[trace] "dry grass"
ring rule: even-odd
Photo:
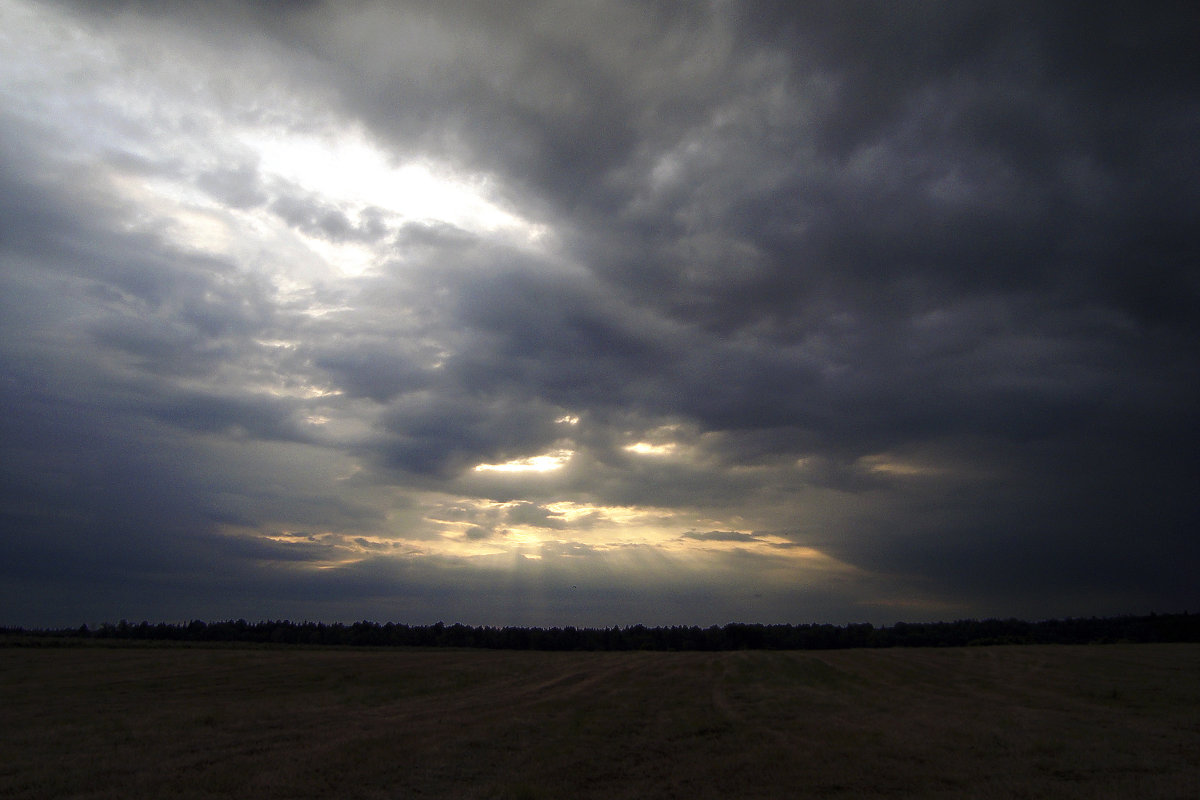
[[[588,797],[915,797],[1200,798],[1200,645],[1111,645],[822,652],[646,653],[546,653],[425,650],[339,650],[192,648],[9,648],[0,650],[0,795],[7,798],[416,797],[523,798]]]

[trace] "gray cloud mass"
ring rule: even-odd
[[[1170,612],[1199,609],[1200,361],[1200,54],[1200,18],[1192,4],[832,3],[38,3],[0,2],[0,272],[0,623],[30,625],[225,617],[559,625],[859,621]]]

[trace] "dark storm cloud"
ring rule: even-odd
[[[562,530],[568,526],[562,514],[557,514],[543,506],[528,502],[522,502],[515,504],[506,511],[506,519],[509,523],[519,525],[523,524],[542,528]]]
[[[517,399],[500,396],[481,403],[477,398],[449,393],[420,392],[406,395],[392,404],[384,420],[384,428],[389,436],[377,444],[388,466],[420,474],[450,475],[479,463],[503,461],[543,449],[552,444],[559,435],[550,412]]]
[[[393,341],[382,340],[363,343],[357,342],[339,346],[319,355],[314,361],[315,365],[331,374],[338,385],[353,396],[366,397],[384,404],[400,394],[427,388],[431,378],[416,359],[398,349]]]
[[[1195,127],[1190,85],[1172,77],[1157,100],[1146,100],[1145,84],[1129,80],[1107,87],[1108,71],[1081,71],[1084,99],[1058,80],[1063,33],[1022,22],[1016,13],[931,9],[900,11],[872,8],[827,11],[770,25],[772,36],[723,28],[760,19],[751,13],[689,21],[749,59],[756,55],[776,65],[749,88],[780,93],[785,112],[776,120],[752,100],[734,102],[729,95],[742,74],[720,69],[736,59],[716,53],[698,72],[722,77],[701,92],[686,83],[666,82],[655,96],[645,87],[646,63],[665,56],[660,50],[639,59],[603,61],[603,52],[622,43],[584,43],[595,69],[558,76],[580,96],[597,97],[596,83],[626,86],[631,98],[605,106],[604,114],[634,116],[634,99],[652,106],[676,91],[695,92],[696,110],[645,135],[645,146],[661,145],[665,131],[716,149],[700,155],[696,175],[681,158],[680,193],[641,213],[655,226],[623,224],[624,215],[581,218],[590,225],[583,246],[595,236],[592,269],[645,290],[638,301],[703,324],[762,328],[750,345],[821,344],[824,366],[892,360],[889,344],[904,344],[911,321],[991,298],[1011,329],[1030,325],[1030,336],[1063,306],[1084,311],[1097,302],[1123,313],[1095,271],[1114,267],[1131,276],[1143,270],[1097,263],[1091,254],[1117,255],[1113,222],[1145,210],[1147,179],[1127,180],[1170,154],[1193,160],[1182,135]],[[561,327],[543,319],[565,303],[537,296],[544,287],[513,284],[478,289],[492,318],[520,320],[533,304],[539,318],[508,332],[508,346],[527,349],[543,330],[548,347],[591,346],[618,360],[630,356],[631,338],[614,339],[611,321],[565,320]],[[494,140],[522,130],[483,122],[492,107],[514,103],[525,82],[493,80],[478,104],[454,103],[454,86],[429,85],[417,91],[446,91],[444,108],[480,116],[472,131],[481,158],[511,150]],[[1096,151],[1096,103],[1107,89],[1106,106],[1154,104],[1153,126],[1167,138],[1145,136],[1146,117],[1115,120],[1134,145],[1116,165]],[[597,188],[589,200],[602,206],[612,194],[608,179],[622,171],[617,155],[559,163],[540,191],[554,196],[559,183]],[[1172,46],[1159,53],[1157,38],[1178,39],[1165,25],[1141,24],[1141,44],[1122,55],[1147,74],[1176,74],[1187,54]],[[589,151],[608,153],[600,141],[635,124],[584,125],[566,107],[560,120]],[[971,109],[983,105],[998,119],[1007,119],[1014,102],[1047,111],[997,132],[992,124],[972,124]],[[758,171],[791,168],[766,185],[745,184],[746,174],[727,163],[734,155]],[[1190,258],[1166,248],[1157,270],[1174,286]],[[568,33],[552,25],[516,65],[554,63],[534,56]],[[830,85],[810,115],[801,115],[801,91],[823,74]],[[1116,22],[1091,25],[1096,46],[1126,34]],[[676,221],[693,210],[714,229],[701,236]],[[1166,188],[1185,193],[1175,208],[1195,207],[1194,190],[1175,179]],[[730,103],[748,117],[718,124],[712,117]],[[460,70],[501,54],[504,45],[472,56]],[[382,104],[403,118],[406,97],[398,89],[393,101]],[[826,132],[845,153],[809,144]],[[508,175],[530,176],[519,161],[499,166]],[[750,147],[740,133],[748,128],[765,130]],[[617,149],[631,162],[640,156],[636,145]],[[517,34],[503,24],[495,36],[502,42]],[[623,202],[632,203],[643,186],[631,185]],[[464,30],[489,21],[465,15]],[[781,380],[788,395],[804,379]],[[1195,281],[1182,298],[1175,303],[1195,301]],[[561,344],[552,337],[559,329],[572,335]],[[1142,196],[1118,196],[1132,187]],[[352,14],[341,25],[358,25]],[[663,24],[650,14],[642,22]]]
[[[239,436],[247,435],[270,440],[306,440],[289,421],[294,409],[284,402],[260,399],[232,398],[200,394],[180,397],[164,397],[161,402],[145,409],[146,413],[170,425],[203,432],[216,432]]]
[[[238,388],[225,394],[209,389],[182,390],[177,379],[218,381],[218,372],[258,349],[250,339],[265,330],[272,315],[259,287],[222,260],[177,250],[153,232],[128,231],[124,208],[106,202],[86,171],[71,173],[74,185],[49,180],[60,168],[12,123],[6,141],[24,146],[4,153],[0,239],[3,249],[3,343],[0,347],[3,463],[0,546],[5,577],[5,608],[28,619],[62,622],[102,607],[115,619],[130,606],[105,602],[108,597],[138,596],[145,608],[159,598],[168,607],[176,590],[202,605],[222,580],[255,580],[254,562],[306,560],[315,555],[300,548],[219,535],[218,523],[257,525],[282,506],[293,516],[354,528],[364,510],[331,495],[309,508],[291,486],[286,497],[271,497],[271,488],[236,486],[237,464],[226,459],[221,473],[207,470],[205,454],[178,434],[193,432],[291,442],[306,439],[293,421],[298,405]],[[278,492],[288,478],[283,472],[275,477]]]
[[[374,242],[387,235],[387,229],[381,220],[382,212],[378,209],[367,209],[360,213],[358,221],[354,222],[341,210],[317,199],[283,195],[273,202],[270,208],[290,225],[308,234],[336,242],[355,241]]]
[[[17,105],[1,118],[2,398],[13,422],[4,427],[10,563],[72,561],[104,571],[105,554],[157,554],[163,564],[205,547],[234,564],[329,558],[347,553],[321,540],[220,546],[219,526],[346,530],[375,548],[391,512],[346,491],[445,492],[440,511],[402,516],[412,541],[432,542],[434,522],[466,541],[499,543],[508,524],[559,536],[543,557],[612,566],[612,558],[570,539],[603,516],[566,518],[549,510],[555,500],[661,508],[666,542],[736,542],[748,560],[720,576],[736,585],[779,562],[748,554],[771,531],[861,570],[860,596],[778,591],[770,615],[784,608],[888,608],[880,592],[970,614],[1113,613],[1194,606],[1200,406],[1200,248],[1192,231],[1200,210],[1198,15],[1190,5],[1051,4],[523,4],[419,3],[80,6],[80,35],[183,46],[199,66],[206,113],[162,112],[111,130],[89,170],[53,156],[75,145],[71,126],[38,128]],[[239,144],[211,159],[151,152],[150,138],[190,131],[197,152],[233,139],[221,124],[280,121],[280,131],[317,129],[318,112],[341,117],[398,161],[446,164],[545,235],[531,243],[461,220],[411,219],[370,201],[353,204],[275,177]],[[180,245],[173,223],[138,224],[137,201],[118,202],[114,186],[185,180],[207,200],[183,200],[198,241],[218,241],[240,215],[260,213],[321,244],[383,251],[378,268],[349,277],[303,263],[283,277],[252,266],[274,257],[290,266],[301,246],[278,237],[216,254]],[[502,569],[392,563],[382,556],[321,574],[329,609],[408,590],[415,601],[468,612],[499,600]],[[600,586],[564,566],[543,568],[614,614],[666,597],[695,597],[706,577],[679,577],[664,565],[633,599],[602,603]],[[247,484],[234,492],[190,459],[203,447],[241,443]],[[265,477],[286,460],[275,447],[340,461],[354,478]],[[559,451],[573,454],[560,470],[534,475],[472,469]],[[549,594],[537,601],[562,611],[585,601]],[[154,83],[156,50],[148,46],[139,76]],[[304,578],[288,572],[282,594],[298,598]],[[669,513],[701,511],[706,521],[669,521]],[[267,570],[250,565],[238,574],[271,583]],[[160,451],[178,462],[157,473]]]
[[[229,207],[240,209],[246,209],[259,206],[267,202],[267,196],[261,185],[257,170],[252,164],[243,164],[233,168],[221,168],[208,171],[199,175],[196,181],[198,186]]]
[[[689,531],[682,534],[682,538],[700,541],[739,542],[751,542],[756,540],[757,536],[752,533],[748,533],[732,531],[711,531],[705,532]]]
[[[490,392],[517,385],[562,407],[634,409],[652,419],[676,415],[722,435],[722,451],[735,463],[788,454],[828,465],[814,482],[859,492],[902,492],[903,478],[861,466],[861,457],[935,442],[995,477],[973,488],[968,510],[945,519],[885,503],[900,550],[869,560],[848,525],[830,547],[876,569],[907,570],[904,553],[958,553],[1001,584],[1027,592],[1018,552],[1056,562],[1078,548],[1091,569],[1062,569],[1064,583],[1076,580],[1096,591],[1126,574],[1116,531],[1138,529],[1178,563],[1194,564],[1194,505],[1177,501],[1176,468],[1193,477],[1195,466],[1171,457],[1196,442],[1195,320],[1200,318],[1197,247],[1187,228],[1197,209],[1196,97],[1193,11],[1168,4],[1142,14],[1111,6],[1032,8],[816,4],[800,10],[689,12],[679,27],[647,10],[638,23],[670,33],[639,57],[614,57],[633,43],[620,35],[576,41],[565,24],[544,23],[515,59],[504,49],[521,25],[499,26],[497,46],[456,64],[462,79],[445,84],[374,84],[357,107],[383,135],[437,149],[410,134],[406,98],[449,109],[456,147],[564,212],[575,225],[574,251],[612,296],[555,277],[495,274],[464,290],[457,319],[488,335],[448,366]],[[1122,440],[1121,458],[1063,459],[1099,438]],[[684,31],[716,46],[688,60],[672,49],[670,34]],[[562,40],[572,40],[581,69],[554,69]],[[927,504],[937,506],[950,479],[926,476]],[[1149,531],[1133,513],[1113,514],[1143,504],[1158,510]],[[1053,568],[1036,582],[1054,595]],[[913,572],[944,573],[924,561]],[[468,15],[463,31],[486,22]],[[444,56],[435,37],[431,61]]]

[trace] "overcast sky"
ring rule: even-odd
[[[1200,611],[1200,15],[1195,4],[606,2],[64,3],[0,0],[0,625],[229,618],[537,625],[800,623]]]

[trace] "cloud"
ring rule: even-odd
[[[377,242],[389,232],[382,219],[383,213],[378,208],[368,208],[359,214],[359,221],[352,221],[342,210],[313,198],[302,198],[283,194],[271,204],[270,209],[290,225],[310,235],[336,242],[355,240],[366,242]]]
[[[711,531],[705,532],[689,531],[681,535],[682,538],[700,541],[735,542],[755,542],[758,538],[755,534],[742,532],[730,531]]]
[[[603,5],[546,9],[518,4],[125,4],[121,6],[0,4],[10,55],[0,70],[0,437],[6,598],[33,597],[15,622],[76,621],[95,595],[117,616],[214,615],[324,618],[424,614],[422,621],[596,623],[793,620],[1145,612],[1194,606],[1198,338],[1196,88],[1188,12],[1168,4],[1145,10],[846,4]]]
[[[514,525],[527,525],[547,529],[562,530],[567,528],[567,522],[563,515],[556,513],[549,508],[526,501],[512,504],[507,508],[506,515],[507,522]]]
[[[262,205],[267,202],[267,195],[261,184],[261,179],[255,166],[251,164],[242,164],[235,167],[223,167],[201,173],[197,178],[196,183],[198,187],[206,191],[225,206],[236,209],[251,209]]]

